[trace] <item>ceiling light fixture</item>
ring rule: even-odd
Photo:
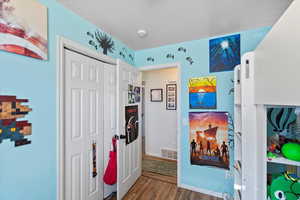
[[[137,31],[137,35],[141,38],[142,38],[146,37],[148,33],[147,32],[147,31],[143,29],[140,29]]]

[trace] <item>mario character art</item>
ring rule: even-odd
[[[4,139],[10,139],[10,141],[14,142],[16,147],[32,143],[27,139],[24,137],[31,135],[32,131],[32,124],[27,121],[17,121],[17,119],[24,118],[32,109],[30,108],[26,105],[22,105],[22,103],[26,103],[29,101],[26,99],[17,99],[16,96],[1,96],[0,94],[0,145]]]

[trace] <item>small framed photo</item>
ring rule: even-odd
[[[163,100],[163,89],[152,89],[151,88],[150,93],[151,102],[162,102]]]
[[[167,84],[166,87],[166,110],[176,110],[177,108],[177,85],[175,84]]]

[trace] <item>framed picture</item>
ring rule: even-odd
[[[233,70],[235,66],[240,64],[241,62],[240,38],[240,34],[236,34],[238,35],[234,35],[217,38],[213,39],[209,41],[209,51],[210,73],[214,72],[233,71]]]
[[[151,102],[162,102],[163,100],[163,89],[152,89],[151,88],[150,93]]]
[[[1,50],[21,55],[39,59],[44,60],[48,60],[48,14],[47,7],[35,0],[0,0],[0,50]]]
[[[175,84],[167,84],[166,87],[166,110],[176,110],[177,108],[177,85]]]

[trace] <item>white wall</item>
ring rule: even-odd
[[[294,0],[294,1],[277,23],[273,27],[262,42],[260,44],[255,51],[255,102],[261,104],[286,105],[300,105],[300,92],[298,92],[300,80],[300,28],[299,24],[300,14],[300,0]]]
[[[171,83],[176,83],[178,76],[178,72],[177,68],[166,68],[168,69],[163,69],[143,72],[143,81],[145,81],[145,130],[146,150],[146,154],[161,157],[161,148],[173,150],[177,150],[177,110],[166,110],[166,84]],[[159,88],[163,89],[163,102],[150,102],[150,89],[157,89]]]

